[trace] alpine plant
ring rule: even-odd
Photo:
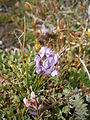
[[[36,73],[39,74],[42,72],[46,74],[47,76],[49,74],[53,77],[57,75],[58,75],[58,70],[55,69],[55,67],[58,62],[59,58],[59,54],[57,53],[56,55],[54,51],[49,48],[43,47],[42,47],[39,52],[35,57],[34,61],[36,66]]]

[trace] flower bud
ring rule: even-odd
[[[32,90],[31,95],[31,99],[35,98],[35,94]]]

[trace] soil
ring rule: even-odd
[[[15,25],[14,27],[13,23],[8,23],[6,24],[1,24],[0,27],[0,38],[1,44],[0,45],[0,49],[5,49],[8,48],[6,49],[13,47],[19,47],[17,39],[15,35],[14,29],[15,31]]]
[[[9,15],[11,12],[13,8],[19,0],[15,0],[11,2],[10,0],[3,0],[5,1],[1,0],[0,1],[0,49],[4,49],[3,50],[7,49],[11,49],[13,47],[19,47],[19,45],[17,39],[15,35],[15,31],[16,27],[15,25],[11,20],[10,16]]]

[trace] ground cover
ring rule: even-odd
[[[6,15],[1,18],[3,19],[5,18],[4,24],[6,27],[9,22],[9,24],[13,23],[15,27],[10,28],[11,24],[7,26],[5,31],[9,31],[6,29],[16,30],[13,35],[15,40],[16,46],[11,45],[11,36],[5,34],[9,41],[11,47],[5,47],[0,49],[0,119],[5,120],[13,120],[11,119],[20,120],[34,120],[32,119],[41,120],[48,120],[46,119],[55,120],[89,120],[90,116],[90,73],[89,75],[90,69],[89,61],[90,56],[89,54],[90,50],[89,45],[90,47],[90,39],[88,21],[88,1],[83,1],[83,0],[78,3],[74,1],[71,6],[62,1],[54,0],[47,0],[35,1],[37,0],[29,1],[24,0],[22,1],[16,1],[14,4],[9,1],[6,2],[9,3],[3,6],[8,9],[5,10],[9,10],[9,14],[3,13]],[[3,44],[5,45],[3,35],[0,33],[3,39]],[[0,25],[2,34],[4,30],[3,31],[2,25]],[[3,25],[3,20],[0,21]],[[4,4],[2,1],[2,6]],[[65,4],[67,5],[65,8]]]

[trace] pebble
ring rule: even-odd
[[[2,41],[0,41],[0,45],[2,45]]]

